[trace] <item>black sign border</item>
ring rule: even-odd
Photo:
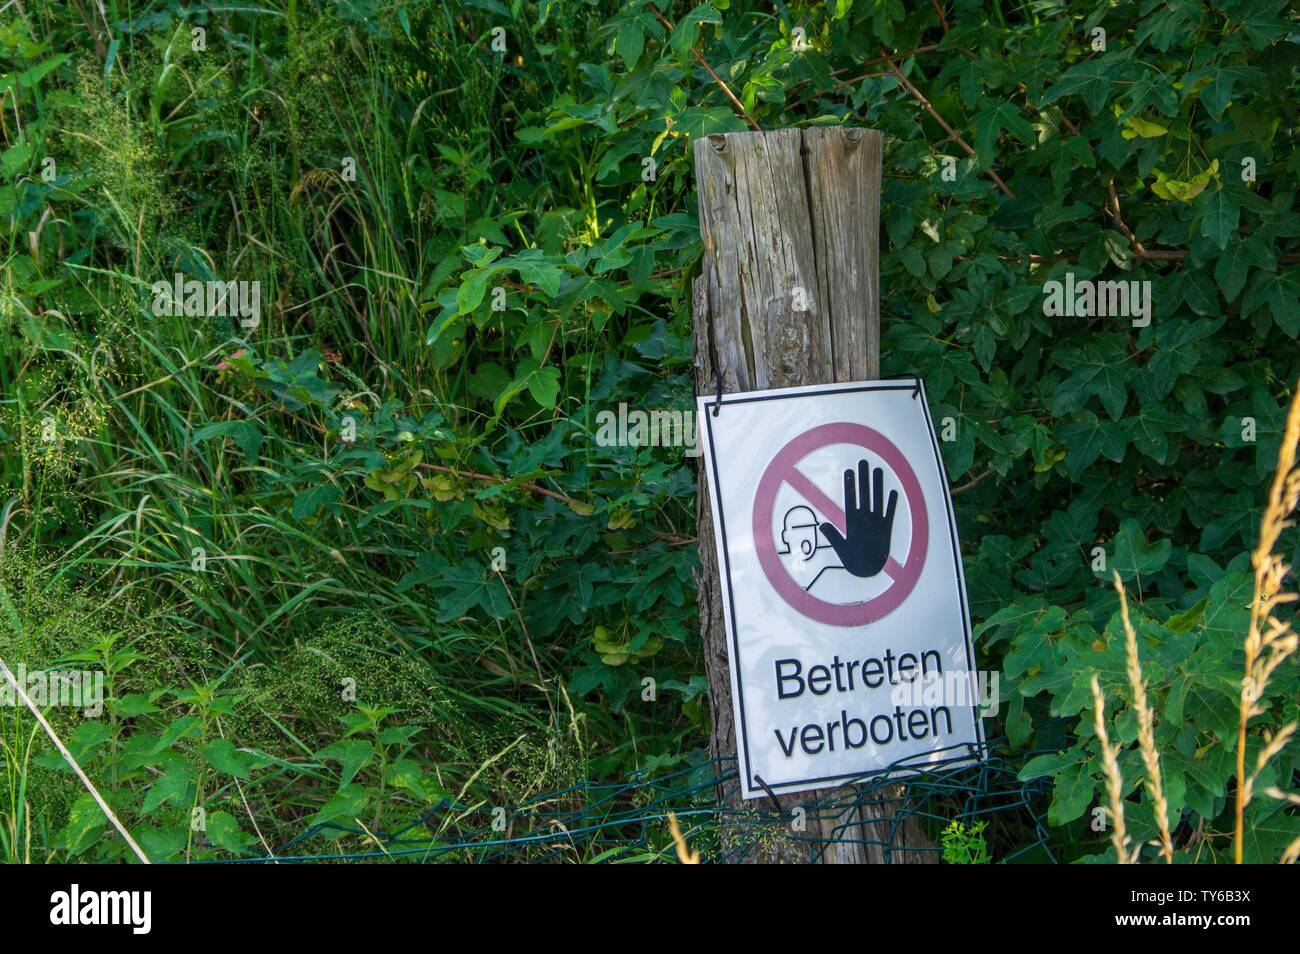
[[[721,541],[735,664],[730,670],[735,684],[732,688],[740,718],[743,766],[742,795],[746,798],[761,796],[768,789],[773,791],[810,785],[825,787],[821,783],[871,778],[896,772],[903,776],[915,774],[932,766],[899,769],[893,766],[863,773],[852,773],[779,782],[758,781],[749,764],[749,742],[739,661],[740,651],[724,509],[718,486],[718,468],[712,424],[713,413],[731,405],[852,393],[910,390],[918,390],[943,488],[950,542],[954,560],[969,673],[973,679],[977,675],[965,580],[949,480],[939,448],[922,379],[915,377],[910,379],[892,379],[871,384],[826,385],[802,392],[755,394],[740,392],[702,401],[709,446],[708,480]],[[977,742],[958,745],[969,745],[972,750],[970,759],[944,763],[939,769],[946,771],[977,763],[987,757],[987,746],[977,702],[972,701],[971,707]]]

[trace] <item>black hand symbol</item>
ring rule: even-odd
[[[841,535],[837,528],[828,522],[820,524],[820,528],[849,572],[858,577],[873,577],[882,570],[890,556],[890,544],[898,494],[891,490],[886,508],[883,493],[884,475],[882,469],[876,468],[872,474],[872,490],[868,501],[867,495],[869,466],[867,460],[859,460],[856,483],[852,469],[844,471],[844,503],[846,535]],[[863,498],[859,502],[859,489]]]

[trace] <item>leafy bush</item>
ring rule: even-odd
[[[257,2],[211,11],[166,0],[145,12],[107,1],[108,30],[83,24],[73,4],[49,0],[0,24],[4,252],[0,426],[6,547],[47,568],[48,586],[128,596],[139,613],[167,619],[170,647],[192,645],[198,686],[259,665],[316,700],[339,671],[297,669],[301,646],[359,624],[385,659],[408,658],[426,675],[388,701],[364,694],[344,725],[310,712],[312,767],[293,791],[266,795],[283,827],[334,813],[383,822],[395,788],[417,802],[476,777],[484,800],[559,787],[564,781],[702,761],[708,725],[693,599],[695,468],[681,448],[605,447],[595,437],[602,410],[691,406],[689,283],[700,253],[690,146],[701,134],[812,123],[869,125],[887,134],[882,222],[882,368],[924,376],[953,482],[983,665],[1000,672],[1011,746],[1059,750],[1025,769],[1055,779],[1049,815],[1065,858],[1105,851],[1085,816],[1100,800],[1102,774],[1086,710],[1093,671],[1114,700],[1115,739],[1134,739],[1109,573],[1116,569],[1131,591],[1182,852],[1212,858],[1229,793],[1251,544],[1287,398],[1300,371],[1294,11],[1283,0],[1041,5],[840,1],[831,5],[593,3]],[[208,775],[279,772],[257,734],[203,761],[215,714],[254,733],[263,709],[151,674],[127,693],[149,700],[138,732],[161,743],[183,718],[201,729],[118,769],[139,808],[178,812]],[[193,279],[260,282],[261,322],[155,313],[151,286],[179,272]],[[1045,314],[1044,285],[1071,279],[1151,282],[1151,321]],[[483,753],[516,727],[530,739],[526,781],[474,776]],[[49,852],[86,846],[88,814],[46,805]],[[457,741],[405,735],[430,697],[468,736]],[[1297,819],[1259,803],[1257,858],[1275,856]],[[216,850],[250,850],[246,811],[229,804]],[[1294,717],[1295,666],[1276,679],[1271,716]],[[352,662],[360,678],[390,663]],[[152,770],[176,786],[155,796]],[[1276,771],[1295,772],[1294,745]]]

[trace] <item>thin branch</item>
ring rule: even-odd
[[[1147,255],[1144,247],[1124,221],[1121,212],[1119,198],[1114,183],[1114,179],[1110,179],[1107,183],[1108,201],[1107,211],[1115,222],[1117,227],[1133,246],[1135,257]]]
[[[911,83],[894,62],[890,60],[889,64],[893,73],[904,87],[922,106],[930,115],[971,158],[977,157],[976,152],[937,111],[923,94]],[[1005,183],[992,168],[985,171],[999,188],[1008,198],[1015,199],[1016,195]],[[886,52],[881,48],[881,54]]]
[[[714,81],[722,90],[733,106],[747,123],[755,130],[761,130],[760,126],[748,112],[726,83],[713,69],[698,50],[692,45],[691,52],[699,63],[708,73]],[[671,33],[674,29],[673,24],[664,17],[653,5],[648,8],[665,28]]]
[[[883,64],[890,64],[918,54],[936,51],[939,44],[931,44],[895,54],[882,56],[862,62],[860,66],[866,67]],[[862,80],[890,74],[867,73],[850,79],[837,82],[837,90],[846,86],[853,85]],[[808,80],[801,80],[795,87],[811,82]],[[836,71],[832,75],[848,71],[846,68]]]
[[[939,3],[939,0],[931,0],[933,6],[945,34],[949,31],[949,25],[943,10]]]
[[[977,486],[994,473],[993,468],[988,468],[974,478],[956,487],[952,488],[951,493],[954,496],[965,492]]]
[[[502,484],[511,484],[510,479],[474,471],[449,467],[441,465],[422,463],[417,468],[445,473],[480,481]],[[573,507],[584,509],[591,507],[591,505],[531,482],[525,482],[515,485],[532,493],[552,498]]]

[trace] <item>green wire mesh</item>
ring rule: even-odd
[[[391,831],[372,831],[331,823],[315,824],[267,854],[237,861],[286,863],[374,861],[537,862],[621,862],[669,859],[676,853],[667,822],[670,811],[677,817],[686,841],[705,863],[770,860],[774,841],[782,842],[781,860],[819,861],[830,846],[857,845],[876,860],[895,861],[905,847],[907,861],[938,861],[940,832],[954,820],[968,827],[985,821],[984,833],[994,862],[1054,861],[1042,816],[1049,793],[1043,779],[1021,782],[1017,772],[1035,752],[1011,754],[996,741],[987,745],[985,760],[970,765],[968,750],[920,767],[902,761],[847,788],[739,802],[735,760],[710,762],[653,777],[637,776],[616,783],[583,783],[541,795],[506,810],[466,806],[446,800],[404,826]],[[317,851],[348,835],[361,836],[370,847],[353,852]],[[904,830],[922,833],[903,846]]]

